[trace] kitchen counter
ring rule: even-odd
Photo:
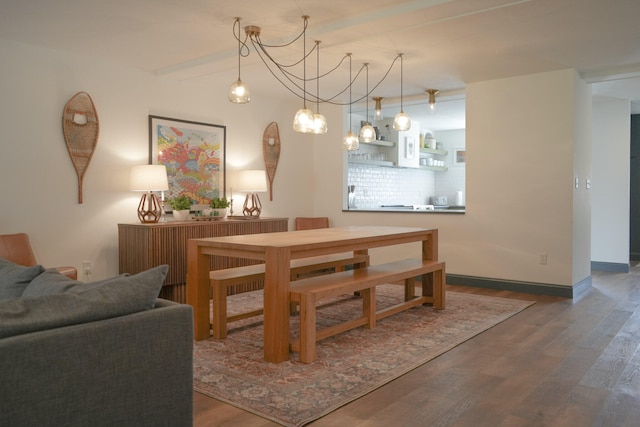
[[[343,209],[343,212],[373,212],[380,213],[385,212],[402,213],[425,214],[464,214],[466,210],[465,206],[434,207],[434,210],[419,209],[415,210],[412,206],[407,206],[398,205],[394,206],[387,206],[375,208],[357,208]]]

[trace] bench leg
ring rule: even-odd
[[[304,363],[311,363],[315,361],[316,357],[316,313],[315,298],[309,295],[302,294],[300,298],[300,361]]]
[[[376,324],[376,288],[372,287],[361,291],[363,307],[363,315],[367,318],[368,322],[365,328],[375,328]]]
[[[422,295],[425,296],[434,296],[433,282],[434,280],[434,274],[433,272],[431,273],[427,273],[423,275],[422,276]]]
[[[404,301],[408,301],[412,300],[415,296],[415,278],[414,277],[410,278],[409,278],[404,281],[405,292]]]
[[[434,301],[434,308],[440,310],[445,309],[445,268],[443,268],[434,272],[434,281],[433,285]]]
[[[433,296],[433,305],[435,309],[440,310],[445,308],[445,271],[444,267],[442,269],[436,270],[434,272],[426,274],[422,276],[422,296]]]
[[[212,326],[213,338],[220,339],[227,337],[227,290],[225,286],[214,284],[212,286]]]

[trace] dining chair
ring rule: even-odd
[[[0,258],[3,258],[20,265],[30,267],[38,264],[27,234],[25,233],[19,233],[13,234],[0,235]],[[64,267],[55,267],[59,272],[72,279],[77,280],[77,271],[76,267],[66,266]]]
[[[323,228],[329,228],[329,221],[328,217],[295,217],[295,229],[298,230],[316,229]]]

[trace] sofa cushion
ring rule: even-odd
[[[49,279],[55,292],[33,296],[0,301],[0,338],[48,329],[111,318],[153,308],[168,271],[168,266],[164,265],[130,276],[123,275],[98,282],[86,283],[60,278],[60,274],[51,270],[42,273],[43,277],[38,279],[30,293],[37,294],[34,290],[42,288]]]
[[[27,286],[33,279],[44,271],[44,268],[40,265],[29,267],[22,266],[2,258],[0,258],[0,300],[19,298]]]
[[[88,283],[72,279],[67,276],[62,274],[55,269],[47,269],[41,274],[34,278],[25,288],[21,296],[23,298],[29,298],[69,292],[83,292],[89,289],[102,286],[111,282],[119,280],[125,277],[133,277],[128,274],[119,275],[102,280]],[[140,276],[134,280],[140,280]]]

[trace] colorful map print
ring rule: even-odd
[[[221,164],[222,151],[224,147],[223,135],[218,131],[195,130],[187,127],[172,126],[158,124],[155,129],[157,137],[157,163],[166,165],[169,184],[169,197],[174,197],[185,194],[196,204],[208,204],[211,198],[222,197],[224,192],[222,188],[224,179]]]

